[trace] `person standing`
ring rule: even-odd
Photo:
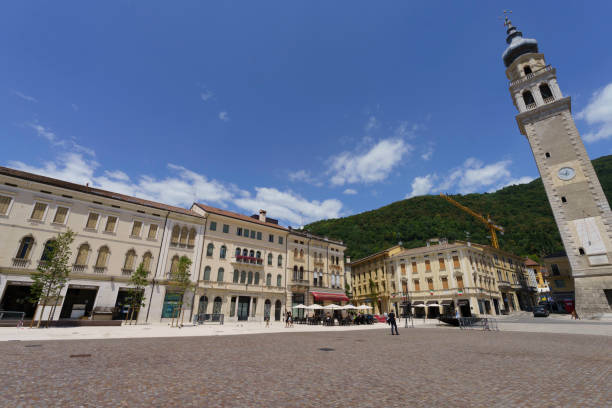
[[[394,335],[394,334],[399,335],[399,334],[396,321],[395,314],[392,310],[388,315],[388,319],[389,323],[391,326],[391,334]],[[395,329],[395,334],[394,332]]]

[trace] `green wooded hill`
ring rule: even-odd
[[[427,239],[435,237],[445,237],[451,240],[465,240],[468,230],[472,242],[490,244],[487,228],[470,215],[455,207],[441,197],[428,195],[398,201],[378,209],[343,218],[318,221],[304,227],[315,234],[342,240],[348,246],[347,255],[355,260],[390,247],[402,240],[404,248],[412,248],[425,245]],[[498,234],[501,249],[520,255],[537,257],[564,249],[540,178],[526,184],[506,187],[493,193],[458,195],[450,196],[462,204],[485,216],[489,214],[495,223],[504,227],[505,235]],[[612,154],[593,160],[593,164],[609,203],[612,197]]]

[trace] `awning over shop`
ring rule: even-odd
[[[349,298],[344,294],[329,293],[321,292],[311,292],[315,300],[320,301],[328,300],[331,301],[349,301]]]

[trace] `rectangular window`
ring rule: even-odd
[[[132,237],[140,237],[142,226],[142,222],[140,221],[135,221],[134,220],[132,229],[131,234]]]
[[[36,203],[33,209],[30,219],[35,220],[42,221],[46,211],[47,205],[46,203],[42,203],[38,202],[39,203]]]
[[[269,235],[269,242],[273,243],[274,241],[274,235],[270,234]]]
[[[216,231],[217,225],[218,224],[214,221],[211,221],[210,226],[210,230],[212,231]]]
[[[406,275],[406,266],[405,264],[401,264],[401,271],[402,275]]]
[[[427,280],[428,285],[428,289],[431,290],[435,289],[434,288],[433,281],[434,280],[430,278],[430,279]]]
[[[242,228],[238,227],[236,230],[237,235],[240,236],[242,235]]]
[[[442,284],[443,289],[448,289],[448,279],[446,277],[442,277],[444,278],[441,278]]]
[[[257,232],[257,240],[262,240],[262,234],[261,232]]]
[[[279,244],[283,244],[283,237],[281,236],[279,236],[279,241],[278,239]]]
[[[11,197],[5,196],[0,196],[0,215],[6,215],[8,214],[8,210],[10,206],[12,199]]]
[[[431,272],[431,267],[430,262],[427,258],[425,261],[425,268],[426,272]]]
[[[455,269],[459,269],[460,267],[459,259],[458,256],[453,256],[453,266]]]
[[[250,232],[249,230],[245,228],[244,231],[243,236],[248,238],[249,236],[249,232]]]
[[[463,280],[461,276],[459,276],[455,279],[457,279],[457,284],[458,288],[463,289],[464,287]]]
[[[111,233],[115,231],[117,222],[117,217],[113,216],[108,216],[107,218],[107,222],[105,228],[105,232],[111,232]]]
[[[67,215],[68,213],[68,208],[66,207],[57,207],[55,215],[53,221],[53,223],[58,224],[65,224]]]
[[[250,237],[251,239],[255,239],[256,235],[256,231],[252,230],[251,229]]]
[[[96,229],[97,227],[99,216],[99,214],[95,213],[89,213],[88,219],[86,224],[86,228],[89,229]]]
[[[236,304],[236,297],[232,297],[231,299],[230,312],[230,317],[234,317],[235,316]]]
[[[229,233],[229,225],[225,224],[223,226],[223,233]]]
[[[419,280],[414,280],[415,291],[420,291],[420,284]]]
[[[560,271],[557,264],[553,264],[551,265],[552,273],[554,276],[558,276],[560,275]]]
[[[439,258],[439,270],[441,271],[445,271],[445,262],[443,258]]]
[[[155,239],[157,234],[158,226],[157,224],[150,224],[148,235],[148,239]]]
[[[412,271],[413,273],[417,273],[417,263],[413,261],[412,264]]]

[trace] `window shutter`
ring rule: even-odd
[[[0,196],[0,215],[7,215],[9,206],[11,202],[12,198],[10,197],[4,196]]]
[[[142,226],[142,222],[138,221],[134,221],[132,231],[131,236],[138,237],[140,236]]]
[[[66,217],[68,212],[68,208],[64,207],[58,207],[55,214],[53,222],[59,224],[64,224],[66,220]]]
[[[148,272],[150,272],[150,269],[152,256],[150,253],[146,253],[143,258],[143,269]]]
[[[95,229],[96,227],[99,215],[100,214],[94,213],[90,213],[88,219],[87,223],[86,228],[91,229]]]
[[[196,230],[192,228],[189,233],[188,244],[188,246],[192,247],[195,245],[196,231]]]
[[[149,229],[148,238],[149,239],[155,239],[157,232],[158,227],[157,224],[151,224]]]
[[[47,206],[47,204],[41,203],[36,203],[31,216],[31,219],[36,220],[42,220],[45,211]]]
[[[87,265],[86,264],[89,248],[87,245],[83,245],[79,248],[78,257],[77,255],[76,265],[81,266]]]
[[[106,227],[105,228],[105,232],[114,232],[116,227],[117,217],[113,216],[109,216],[107,219]]]

